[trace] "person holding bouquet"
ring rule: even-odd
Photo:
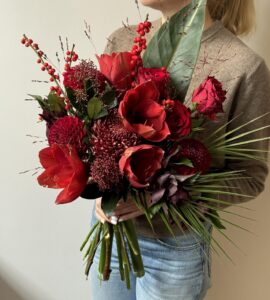
[[[246,46],[237,36],[251,32],[254,25],[254,5],[252,0],[207,0],[205,23],[201,41],[201,46],[194,72],[184,103],[190,107],[196,98],[204,99],[207,95],[214,95],[217,99],[221,94],[213,78],[217,78],[227,92],[222,116],[216,121],[206,123],[204,131],[197,134],[203,140],[223,124],[229,124],[225,127],[227,132],[232,131],[237,127],[265,113],[270,106],[270,78],[269,71],[263,59]],[[118,268],[116,247],[113,243],[111,262],[111,276],[109,281],[103,282],[100,286],[96,273],[98,266],[98,255],[95,256],[91,272],[92,299],[105,300],[109,299],[138,300],[148,299],[165,300],[192,300],[203,299],[211,285],[211,250],[208,244],[195,233],[188,230],[180,232],[176,226],[172,226],[179,245],[166,229],[158,216],[153,217],[154,233],[149,225],[144,214],[132,200],[120,201],[117,205],[113,216],[107,216],[101,207],[101,199],[97,197],[92,215],[92,225],[98,220],[114,224],[118,222],[134,219],[146,275],[141,278],[131,277],[131,289],[126,289],[125,283],[120,280]],[[221,170],[244,170],[246,177],[232,181],[224,179],[222,183],[227,191],[232,191],[235,187],[241,192],[251,197],[241,197],[236,194],[230,194],[219,196],[224,202],[216,203],[216,207],[220,209],[256,198],[264,189],[265,180],[268,173],[267,164],[261,160],[252,160],[240,159],[228,161],[221,156],[213,162],[215,168]],[[173,15],[192,1],[185,0],[140,0],[141,4],[158,10],[162,13],[162,17],[152,22],[152,31],[146,35],[147,40]],[[136,26],[126,26],[118,29],[109,36],[105,53],[110,54],[114,52],[126,51],[131,48],[136,32]],[[262,139],[263,134],[259,131],[254,131],[249,139],[259,140],[256,144],[251,144],[250,150],[268,148],[267,141]],[[258,119],[258,126],[264,127],[266,119]],[[212,226],[205,222],[206,229],[211,234]],[[201,108],[206,110],[207,101],[211,101],[211,97],[207,96],[206,105]],[[244,127],[252,131],[252,125]],[[212,113],[208,118],[215,118]],[[200,86],[203,81],[204,85]]]

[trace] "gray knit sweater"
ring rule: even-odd
[[[203,32],[201,48],[191,83],[185,100],[185,104],[190,105],[192,93],[205,79],[208,75],[215,76],[223,85],[227,92],[227,98],[224,104],[225,113],[219,115],[218,121],[214,123],[209,121],[206,125],[206,130],[200,133],[198,137],[201,141],[221,125],[238,116],[236,120],[228,125],[219,135],[223,134],[226,130],[230,130],[252,119],[270,111],[270,73],[263,59],[255,53],[248,47],[237,37],[227,30],[220,21],[215,21],[214,24]],[[240,192],[252,196],[252,198],[233,196],[218,195],[219,198],[230,203],[239,203],[247,201],[257,197],[264,189],[265,180],[268,173],[268,168],[266,163],[258,160],[240,160],[228,161],[221,157],[213,162],[213,166],[225,170],[242,170],[248,178],[231,181],[223,180],[222,185],[226,186],[228,190]],[[108,42],[104,52],[108,54],[121,51],[129,51],[132,46],[134,37],[137,35],[136,30],[136,25],[132,25],[127,27],[122,27],[114,31],[108,38]],[[153,220],[154,227],[156,228],[156,233],[153,233],[145,217],[141,215],[134,220],[138,235],[153,237],[165,237],[171,235],[163,225],[160,217],[155,216]],[[270,115],[252,124],[243,128],[243,132],[263,126],[270,123]],[[152,30],[145,36],[148,41],[161,26],[161,18],[152,22]],[[270,128],[257,132],[247,137],[252,138],[256,139],[265,136],[270,136]],[[267,149],[269,145],[267,141],[261,141],[254,144],[248,144],[247,147],[254,148]],[[180,230],[174,225],[173,230],[176,235],[182,234]],[[266,153],[260,155],[266,157]],[[225,204],[222,209],[227,206]]]

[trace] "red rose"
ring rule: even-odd
[[[168,92],[168,85],[170,78],[169,74],[166,70],[165,68],[146,68],[140,67],[138,71],[138,75],[137,79],[139,84],[143,83],[147,81],[152,80],[156,85],[160,93],[160,97],[161,99],[165,99],[169,97]]]
[[[178,174],[183,175],[189,175],[194,174],[199,172],[204,173],[210,168],[211,162],[211,156],[207,148],[199,141],[194,139],[188,138],[190,139],[185,139],[180,141],[172,150],[171,148],[171,153],[177,152],[170,158],[170,165]],[[189,166],[185,164],[181,164],[183,159],[189,159],[193,166]],[[176,147],[179,147],[180,145],[179,151],[176,152]]]
[[[119,109],[119,113],[123,120],[123,124],[126,129],[132,132],[136,133],[146,139],[153,142],[159,142],[165,139],[170,133],[168,126],[165,120],[166,118],[166,113],[163,106],[158,103],[159,93],[155,85],[151,80],[147,82],[139,85],[133,89],[127,91],[123,99],[120,104]]]
[[[131,64],[132,56],[131,52],[123,52],[115,53],[115,52],[110,55],[106,54],[102,54],[101,56],[96,55],[99,63],[101,73],[113,84],[116,89],[121,90],[128,90],[131,86],[133,79],[131,75],[133,68]]]
[[[142,188],[148,186],[150,181],[152,177],[161,167],[161,163],[164,155],[164,151],[160,148],[156,146],[148,145],[140,145],[132,147],[126,149],[119,162],[119,166],[121,173],[127,176],[132,186],[138,188]]]
[[[192,98],[192,102],[197,104],[196,108],[198,112],[204,115],[210,119],[215,120],[216,118],[216,114],[223,112],[223,103],[226,98],[226,91],[222,89],[222,84],[216,79],[214,77],[208,76],[208,78],[200,85],[198,89],[194,91]]]
[[[165,107],[167,107],[166,112],[167,115],[166,120],[167,123],[171,132],[170,138],[174,140],[177,140],[181,138],[190,134],[192,126],[191,113],[190,109],[188,108],[178,100],[175,101],[171,100],[165,100]]]
[[[63,188],[64,190],[57,196],[56,203],[58,204],[62,204],[70,202],[78,198],[83,191],[86,185],[88,178],[87,172],[84,163],[80,160],[74,147],[70,146],[54,144],[44,149],[39,152],[39,156],[41,164],[45,170],[37,179],[39,184],[45,187],[59,189]]]

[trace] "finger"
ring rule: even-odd
[[[110,221],[108,217],[104,214],[103,210],[97,205],[96,208],[96,210],[95,210],[97,218],[103,223],[105,223],[105,221],[109,221],[108,222]]]

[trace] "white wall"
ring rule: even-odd
[[[81,57],[94,57],[94,53],[101,53],[106,43],[106,37],[128,17],[131,24],[139,22],[139,17],[133,0],[102,1],[70,0],[43,1],[39,0],[0,0],[0,85],[1,89],[0,124],[1,145],[0,150],[1,167],[0,180],[1,187],[0,214],[0,300],[60,300],[89,299],[90,287],[83,274],[82,256],[78,249],[88,229],[92,207],[90,201],[79,200],[69,205],[57,206],[53,202],[58,192],[39,187],[31,173],[19,176],[19,172],[39,166],[37,155],[39,150],[44,147],[44,143],[31,144],[34,139],[25,137],[29,134],[44,138],[44,124],[37,123],[38,106],[33,102],[27,102],[23,100],[29,92],[45,94],[47,90],[46,84],[36,84],[31,82],[32,79],[48,79],[39,70],[32,52],[22,47],[19,42],[22,33],[26,33],[39,43],[49,56],[54,60],[54,52],[59,49],[58,35],[68,36],[70,41],[76,43]],[[246,257],[236,254],[237,266],[233,267],[227,262],[214,261],[214,286],[209,296],[209,300],[235,300],[264,300],[270,298],[270,294],[264,278],[270,275],[270,267],[267,253],[270,249],[270,239],[267,229],[270,225],[266,215],[270,208],[266,190],[259,200],[249,205],[256,208],[255,217],[260,220],[253,229],[261,234],[258,238],[237,234],[231,229],[230,233],[239,238],[238,244],[248,253]],[[269,1],[257,0],[261,18],[256,35],[248,42],[270,62],[270,49],[268,32],[270,5]],[[84,18],[91,25],[93,38],[96,46],[96,52],[84,36]],[[150,19],[154,19],[160,15],[156,12],[142,9],[142,15],[150,11]],[[254,286],[258,288],[257,297],[252,294]],[[225,285],[226,293],[222,296],[222,290]]]

